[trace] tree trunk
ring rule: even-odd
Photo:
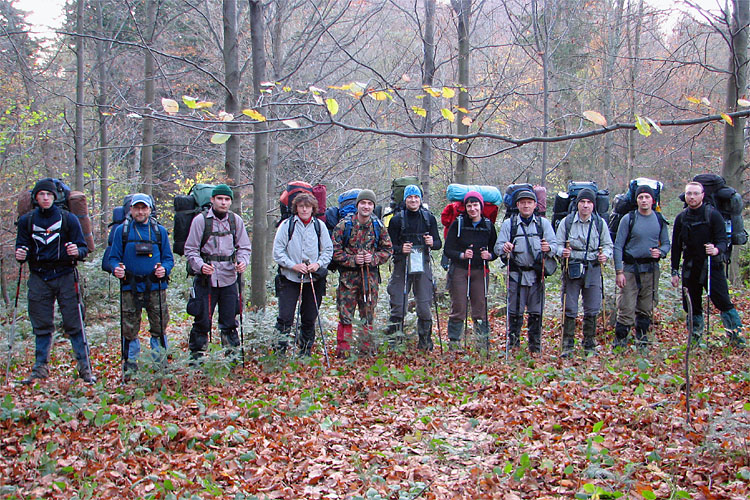
[[[253,183],[253,234],[252,238],[253,248],[251,263],[251,304],[256,308],[263,308],[266,304],[266,278],[267,272],[266,243],[268,228],[268,224],[266,215],[268,211],[267,184],[268,166],[268,145],[267,128],[265,122],[260,122],[255,125],[256,132],[255,141]],[[265,30],[264,11],[262,0],[249,0],[250,12],[254,103],[259,104],[262,98],[261,84],[265,79],[265,55],[264,34]]]
[[[630,116],[634,118],[636,111],[636,84],[638,81],[640,66],[640,38],[644,8],[644,4],[643,0],[639,0],[638,5],[638,12],[635,18],[635,25],[632,39],[628,35],[628,54],[630,63],[629,74]],[[627,139],[628,153],[626,182],[635,177],[635,166],[637,149],[635,144],[639,133],[635,130],[629,130],[627,133]]]
[[[435,0],[424,0],[425,20],[423,38],[423,55],[424,59],[422,81],[423,86],[432,86],[436,70],[435,65],[434,21],[435,9]],[[423,203],[429,203],[430,195],[430,172],[432,160],[432,154],[431,141],[427,138],[422,138],[420,148],[420,167],[419,176],[423,190]],[[433,97],[427,92],[423,103],[426,114],[424,118],[420,132],[427,134],[432,133]]]
[[[236,116],[240,110],[240,73],[239,69],[237,0],[223,0],[223,31],[224,35],[223,52],[225,75],[225,84],[228,90],[226,94],[225,105],[225,111]],[[236,187],[241,185],[240,164],[240,139],[237,135],[232,135],[225,144],[225,171],[232,184]],[[242,197],[240,189],[236,189],[232,205],[232,211],[240,213],[242,208]],[[229,122],[226,130],[230,133],[239,129],[236,123]]]
[[[98,72],[98,94],[96,100],[98,115],[99,126],[100,188],[100,199],[102,216],[100,220],[100,235],[107,235],[107,228],[109,209],[109,187],[110,185],[108,167],[109,156],[108,145],[107,116],[103,114],[107,110],[106,106],[107,100],[107,88],[105,64],[105,46],[106,42],[99,39],[96,43],[96,56]],[[103,24],[103,9],[102,0],[99,0],[97,4],[97,29],[100,36],[103,36],[104,29]]]
[[[146,0],[146,40],[147,46],[144,50],[145,62],[145,69],[144,73],[145,85],[142,144],[142,151],[140,167],[141,171],[141,191],[149,195],[153,195],[153,159],[154,125],[151,117],[155,96],[155,83],[154,79],[155,73],[155,60],[150,48],[154,40],[156,24],[156,0]]]
[[[549,41],[550,37],[547,31],[548,8],[545,2],[545,13],[541,20],[538,11],[538,4],[536,0],[532,0],[532,12],[534,36],[536,43],[536,47],[541,56],[542,68],[542,80],[543,118],[542,133],[543,137],[547,137],[549,133],[550,116],[549,109],[550,81],[550,55]],[[540,184],[546,187],[546,183],[548,168],[548,142],[542,142],[542,156],[540,178]]]
[[[451,5],[457,16],[458,46],[458,82],[460,87],[458,93],[458,107],[467,110],[469,109],[469,94],[468,94],[470,71],[469,72],[470,52],[470,19],[472,0],[451,0]],[[455,171],[455,178],[458,183],[468,184],[471,178],[467,154],[469,146],[468,142],[464,141],[457,144],[457,155]],[[456,130],[459,135],[468,134],[469,126],[463,123],[463,118],[468,115],[459,110],[456,116],[457,124]]]
[[[616,59],[620,45],[621,24],[624,2],[624,0],[617,0],[614,9],[614,13],[609,12],[611,7],[607,1],[607,11],[606,19],[612,19],[608,24],[608,33],[604,63],[603,102],[604,100],[604,115],[608,123],[615,123],[614,98],[614,83]],[[604,159],[602,175],[602,181],[604,180],[603,175],[612,172],[612,168],[614,151],[614,134],[605,134],[604,139]]]
[[[76,14],[76,28],[78,35],[75,42],[76,58],[76,101],[75,124],[75,135],[74,139],[75,149],[75,176],[73,186],[74,190],[84,191],[84,91],[85,72],[84,59],[84,39],[83,35],[84,27],[84,12],[86,0],[78,0]]]
[[[750,18],[750,0],[732,0],[732,12],[730,28],[730,46],[729,77],[727,84],[727,98],[725,112],[731,112],[737,110],[737,99],[743,96],[747,86],[748,40],[748,22]],[[736,117],[733,126],[725,124],[724,129],[724,151],[722,169],[722,173],[728,184],[737,189],[740,193],[744,192],[742,176],[745,167],[743,158],[745,118]],[[739,273],[737,250],[736,246],[729,272],[729,279],[737,285],[740,278]]]

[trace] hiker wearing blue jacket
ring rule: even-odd
[[[17,262],[28,262],[30,273],[28,284],[28,311],[35,338],[35,362],[30,375],[22,383],[29,384],[36,380],[46,379],[49,374],[48,365],[54,330],[54,306],[57,301],[62,317],[64,330],[71,343],[77,363],[78,375],[87,383],[96,382],[91,370],[88,347],[83,328],[83,319],[78,305],[76,262],[86,257],[88,250],[78,218],[69,212],[60,209],[55,203],[58,191],[53,180],[43,179],[35,184],[31,194],[36,208],[19,218],[15,255]]]
[[[142,309],[146,309],[151,334],[150,346],[156,358],[160,357],[162,349],[166,349],[168,344],[165,331],[169,318],[166,296],[169,275],[174,265],[174,261],[168,238],[168,231],[150,216],[153,209],[151,196],[139,193],[133,195],[129,215],[122,224],[115,229],[109,263],[115,277],[121,280],[121,315],[123,367],[127,376],[132,375],[137,369],[137,362],[140,352],[140,343],[138,335],[140,329]]]

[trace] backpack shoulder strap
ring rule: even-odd
[[[293,214],[292,216],[286,219],[287,225],[288,242],[287,244],[290,242],[295,229],[296,223],[295,217]]]
[[[565,232],[565,241],[569,241],[569,235],[573,222],[574,214],[570,214],[566,215],[563,221]]]
[[[160,256],[161,254],[162,247],[161,244],[162,242],[161,231],[158,223],[154,217],[150,215],[149,222],[153,231],[155,235],[156,241],[159,250]]]
[[[510,236],[509,241],[512,243],[516,236],[518,228],[518,222],[516,214],[512,214],[510,217]]]
[[[207,218],[207,210],[204,210],[199,213],[204,219],[204,225],[203,232],[199,248],[199,251],[201,251],[204,245],[207,243],[210,236],[213,231],[213,218]]]

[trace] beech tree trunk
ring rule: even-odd
[[[147,37],[145,41],[148,46],[144,49],[145,63],[145,69],[144,74],[145,82],[142,147],[141,161],[140,165],[141,173],[141,191],[149,195],[153,195],[153,159],[154,125],[151,117],[155,96],[155,83],[154,79],[155,73],[155,60],[150,48],[155,34],[156,22],[156,0],[146,0],[146,31]]]
[[[458,107],[464,109],[469,110],[469,96],[468,92],[470,73],[469,69],[470,57],[470,19],[472,0],[451,0],[452,9],[456,12],[458,31],[458,82],[461,87],[458,91]],[[465,141],[457,144],[456,149],[457,154],[455,172],[455,181],[467,185],[470,181],[469,163],[467,156],[469,143]],[[469,126],[462,122],[466,114],[459,110],[456,115],[457,131],[459,135],[468,134]]]
[[[75,146],[75,173],[73,187],[76,190],[84,192],[84,86],[85,82],[84,49],[84,39],[83,35],[84,27],[84,12],[86,0],[78,0],[76,14],[76,28],[78,35],[75,42],[76,60],[76,101],[74,142]]]
[[[223,52],[225,75],[225,84],[227,88],[225,103],[225,111],[236,116],[240,110],[240,78],[238,44],[238,23],[237,0],[223,0],[223,33],[224,37]],[[241,185],[240,164],[240,140],[238,136],[232,134],[225,144],[225,173],[235,188]],[[238,213],[242,211],[242,197],[240,189],[235,189],[232,210]],[[230,133],[238,130],[238,126],[233,122],[229,122],[226,130]]]
[[[423,55],[424,59],[423,66],[422,85],[432,87],[435,75],[435,55],[434,30],[435,0],[424,0],[425,20],[423,38]],[[423,201],[429,204],[430,192],[430,172],[432,160],[432,153],[431,140],[422,137],[420,151],[420,167],[419,176],[423,189]],[[427,92],[423,104],[426,114],[423,120],[420,132],[427,134],[432,132],[433,97]]]

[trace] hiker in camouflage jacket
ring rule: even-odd
[[[370,333],[374,318],[374,313],[378,298],[378,286],[380,279],[378,266],[388,261],[392,254],[392,245],[388,232],[380,220],[372,214],[375,207],[376,199],[373,191],[366,189],[361,191],[357,198],[357,213],[339,221],[332,233],[333,247],[333,260],[339,264],[340,277],[337,292],[337,305],[339,316],[339,322],[337,330],[337,356],[346,356],[351,348],[350,343],[352,339],[352,325],[355,309],[359,308],[361,320],[365,323],[364,330],[363,347],[367,350],[371,345]]]

